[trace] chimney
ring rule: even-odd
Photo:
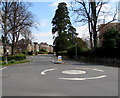
[[[118,21],[120,24],[120,0],[118,3]]]

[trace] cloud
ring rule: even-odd
[[[86,25],[78,27],[76,27],[77,33],[79,34],[78,37],[83,38],[87,38],[89,35],[87,23]]]
[[[42,19],[39,24],[40,24],[41,27],[44,27],[48,26],[49,21],[46,19]]]
[[[49,20],[45,19],[41,19],[43,20],[40,20],[40,22],[34,22],[34,25],[38,27],[47,27],[49,23]]]
[[[32,25],[36,26],[40,26],[40,23],[34,22],[34,24]]]
[[[52,36],[52,33],[50,32],[42,32],[38,33],[34,33],[33,35],[36,37],[47,37]]]
[[[40,32],[38,33],[33,33],[34,39],[35,37],[34,41],[39,43],[43,42],[47,42],[47,43],[52,45],[53,43],[52,37],[53,39],[53,37],[51,32]]]
[[[57,7],[59,2],[54,2],[48,6],[53,7],[57,8],[55,7]]]
[[[67,5],[68,8],[70,6],[69,2],[72,2],[69,0],[59,0],[57,1],[56,1],[49,5],[51,7],[52,7],[56,8],[60,2],[65,2]]]
[[[109,22],[109,21],[113,20],[114,15],[116,14],[116,17],[115,17],[117,20],[117,16],[116,12],[117,14],[116,4],[118,3],[114,2],[110,2],[108,3],[103,5],[103,8],[102,6],[101,12],[99,16],[99,19],[103,20],[104,18],[105,20],[105,22]],[[104,23],[102,22],[104,21],[100,22],[100,23]],[[111,11],[111,9],[112,9],[112,10]]]

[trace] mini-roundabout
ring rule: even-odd
[[[60,74],[58,72],[60,72],[61,74],[61,76],[59,75],[58,79],[63,80],[69,80],[78,81],[82,80],[80,81],[84,80],[88,80],[101,79],[107,77],[107,76],[104,71],[104,70],[94,68],[90,68],[78,67],[80,68],[68,69],[63,70],[62,68],[62,70],[59,68],[55,68],[47,69],[41,72],[41,75],[44,76],[49,75],[47,74],[54,72],[52,71],[56,71],[58,73],[56,74]]]

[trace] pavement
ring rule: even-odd
[[[54,64],[53,61],[57,59],[51,55],[38,55],[36,56],[32,56],[28,58],[32,60],[32,62],[10,66],[7,66],[7,68],[3,68],[1,71],[2,71],[2,81],[2,96],[118,96],[118,68],[111,67],[100,65],[81,62],[67,60],[63,60],[64,63],[60,64]]]

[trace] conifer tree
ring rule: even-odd
[[[72,39],[74,34],[74,38],[76,34],[77,36],[76,30],[72,25],[70,21],[70,18],[68,14],[69,14],[67,6],[68,5],[64,2],[62,2],[58,4],[58,7],[55,13],[55,15],[52,21],[53,26],[52,30],[52,34],[55,35],[56,33],[56,36],[54,38],[54,43],[53,43],[55,47],[54,48],[56,52],[63,51],[67,49],[71,44],[71,37]]]

